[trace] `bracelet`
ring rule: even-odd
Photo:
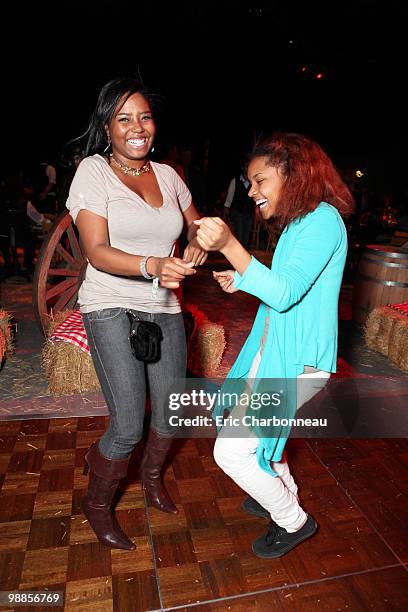
[[[146,263],[150,256],[144,256],[141,261],[140,264],[140,271],[143,277],[149,280],[151,280],[155,278],[154,276],[149,274],[146,269]]]
[[[159,285],[159,277],[155,276],[157,277],[154,277],[152,285],[151,297],[154,299],[156,299],[158,291]]]

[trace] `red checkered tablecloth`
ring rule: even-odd
[[[50,341],[62,341],[73,344],[90,355],[90,352],[81,312],[80,311],[76,311],[67,317],[67,319],[56,328],[49,338]]]
[[[403,302],[405,303],[397,304],[389,304],[388,307],[392,308],[405,315],[408,316],[408,302]]]

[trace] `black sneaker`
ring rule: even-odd
[[[251,497],[247,497],[242,504],[242,508],[247,512],[258,517],[270,518],[269,512],[255,500]]]
[[[281,557],[287,553],[300,543],[314,534],[318,528],[318,524],[312,516],[308,515],[307,521],[301,529],[293,533],[289,533],[283,528],[272,522],[267,532],[255,541],[252,545],[252,549],[255,555],[262,558],[269,559]]]

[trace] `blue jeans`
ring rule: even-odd
[[[147,382],[149,387],[152,413],[151,427],[163,435],[169,435],[169,427],[165,416],[168,403],[168,389],[173,380],[186,377],[186,344],[183,314],[148,313],[132,310],[140,319],[155,322],[162,328],[161,356],[159,362],[146,364],[136,359],[132,352],[129,340],[130,324],[125,308],[116,307],[83,314],[84,324],[94,365],[110,414],[110,425],[98,444],[100,451],[108,459],[122,459],[128,456],[142,436],[145,407]]]

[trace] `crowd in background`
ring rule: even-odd
[[[0,179],[0,281],[17,276],[31,280],[34,272],[37,251],[56,217],[64,210],[70,184],[83,155],[80,146],[71,146],[65,150],[57,162],[51,159],[41,159],[8,171]],[[18,254],[19,247],[23,252],[23,260],[21,264]]]
[[[45,236],[57,215],[64,211],[70,185],[76,169],[83,157],[83,152],[77,143],[65,148],[57,161],[50,159],[40,159],[26,167],[21,166],[7,172],[1,177],[0,190],[0,281],[17,274],[31,280],[34,271],[37,253]],[[239,152],[235,160],[229,160],[223,168],[218,160],[212,164],[210,141],[206,140],[198,147],[170,140],[158,146],[153,158],[173,167],[189,187],[198,210],[202,215],[222,217],[226,220],[242,243],[251,248],[250,232],[256,220],[253,204],[246,194],[247,188],[245,169],[244,152]],[[374,186],[368,177],[357,169],[347,168],[341,173],[353,194],[356,204],[354,213],[347,223],[349,238],[349,256],[346,273],[352,279],[357,267],[362,251],[367,244],[390,242],[395,232],[408,232],[408,185],[401,185],[392,190],[378,184]],[[265,248],[267,233],[262,233],[259,248]],[[19,261],[17,250],[20,246],[23,252],[23,262]]]

